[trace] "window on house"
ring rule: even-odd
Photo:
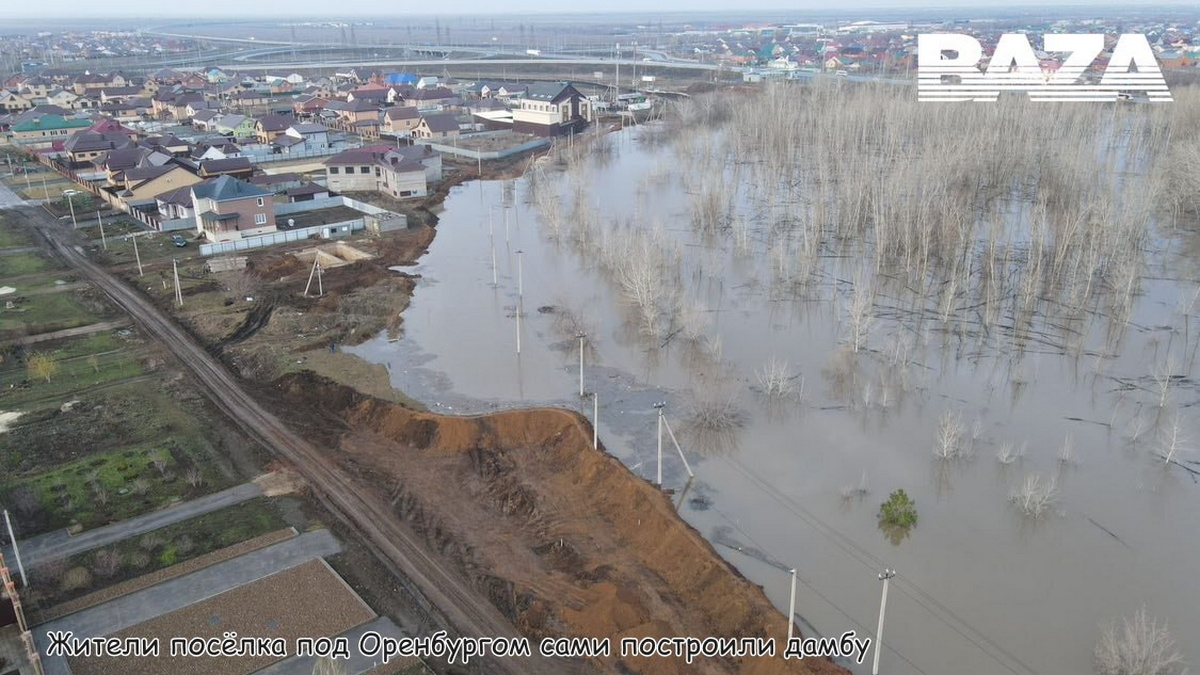
[[[263,207],[264,205],[264,198],[260,197],[257,200],[257,206],[259,207]]]
[[[267,221],[267,217],[265,213],[256,213],[255,216],[255,225],[265,225]]]
[[[339,168],[337,167],[329,167],[329,173],[333,175],[339,174]]]

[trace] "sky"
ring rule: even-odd
[[[38,2],[7,0],[0,4],[0,18],[77,19],[85,17],[142,17],[149,23],[170,17],[188,16],[201,17],[271,17],[282,20],[292,17],[318,17],[333,20],[347,16],[373,15],[377,16],[482,14],[489,15],[560,12],[567,8],[580,12],[624,12],[642,15],[695,12],[730,12],[730,0],[656,0],[652,4],[641,0],[585,0],[571,4],[555,0],[511,0],[502,4],[491,0],[440,0],[436,3],[407,1],[395,3],[363,3],[338,6],[326,0],[268,0],[256,2],[243,0],[204,0],[200,2],[165,2],[161,0],[121,0],[98,3],[93,0],[49,0]],[[991,8],[1036,7],[1046,9],[1046,3],[1036,0],[929,0],[925,2],[910,0],[862,0],[839,3],[838,9],[856,13],[875,8],[894,10],[901,8],[926,9],[942,7],[958,12]],[[820,0],[755,0],[746,7],[733,7],[750,13],[756,10],[802,14],[806,11],[831,12],[831,3]],[[1196,7],[1196,0],[1131,0],[1118,4],[1085,0],[1057,0],[1053,5],[1077,7],[1086,6],[1109,7],[1105,14],[1125,8],[1141,8],[1155,6]]]

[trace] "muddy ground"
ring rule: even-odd
[[[527,637],[564,636],[609,637],[616,646],[623,637],[670,636],[741,636],[786,637],[787,623],[758,587],[743,579],[701,536],[678,517],[669,498],[602,450],[592,449],[589,423],[572,412],[550,409],[515,411],[469,418],[434,415],[380,400],[308,373],[296,373],[275,382],[286,405],[311,420],[339,420],[341,424],[309,422],[310,430],[372,489],[388,495],[397,515],[474,583]],[[601,672],[678,673],[836,673],[845,671],[824,661],[786,662],[778,659],[708,660],[689,665],[675,659],[621,659],[618,655],[594,662]]]
[[[329,351],[329,344],[358,344],[383,330],[398,331],[416,279],[393,268],[414,264],[433,240],[437,196],[421,205],[427,217],[411,219],[413,229],[349,242],[377,257],[325,271],[322,297],[303,296],[311,269],[290,254],[312,243],[250,253],[246,273],[201,274],[192,260],[184,287],[185,307],[177,310],[170,291],[139,283],[256,388],[262,399],[293,425],[325,444],[343,465],[362,478],[364,488],[388,494],[398,516],[467,577],[527,636],[583,636],[619,638],[657,636],[787,636],[787,622],[758,588],[744,579],[677,515],[667,495],[631,473],[612,456],[592,449],[589,423],[572,413],[556,410],[517,411],[476,418],[436,417],[391,388],[385,370],[350,363],[353,357]],[[621,661],[618,655],[593,662],[599,671],[617,673],[845,673],[825,661],[710,660],[690,665],[667,659]],[[339,569],[372,605],[414,629],[426,623],[367,548],[352,543]],[[456,175],[470,177],[465,166]],[[254,302],[240,301],[249,292]]]

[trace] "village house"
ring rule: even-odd
[[[254,169],[253,165],[248,157],[230,157],[218,159],[209,159],[198,162],[197,173],[202,178],[210,178],[222,175],[228,175],[242,179],[249,178],[253,173]]]
[[[423,115],[412,134],[416,138],[424,140],[446,140],[459,137],[460,127],[457,115],[452,113]]]
[[[275,231],[274,198],[272,192],[247,182],[224,175],[218,178],[192,187],[193,212],[196,218],[198,233],[213,242],[234,241]]]
[[[592,102],[570,84],[565,82],[558,83],[539,83],[530,85],[524,95],[519,98],[518,105],[513,111],[513,130],[519,133],[528,133],[540,136],[554,136],[575,133],[583,129],[593,118]]]
[[[408,146],[397,148],[386,146],[375,146],[345,151],[328,159],[325,163],[328,188],[335,192],[375,192],[396,198],[424,196],[428,193],[428,181],[441,179],[441,155],[425,146]]]
[[[384,135],[405,138],[409,137],[420,123],[421,117],[415,107],[397,106],[385,109],[380,131]]]
[[[70,118],[58,113],[51,113],[30,116],[19,122],[14,121],[10,128],[10,133],[14,144],[31,147],[52,147],[55,141],[65,140],[68,136],[77,131],[91,126],[91,120]],[[26,113],[37,110],[37,107]]]
[[[270,143],[275,137],[283,133],[295,120],[291,116],[277,115],[267,115],[257,119],[255,127],[256,131],[256,136],[259,143],[264,144]]]
[[[254,119],[243,115],[230,114],[217,118],[213,129],[218,133],[232,137],[235,141],[242,141],[256,138],[256,123]]]
[[[200,182],[201,178],[177,162],[170,162],[164,165],[130,169],[123,173],[124,182],[115,192],[116,198],[129,210],[139,206],[155,203],[156,196],[173,189],[193,185]]]

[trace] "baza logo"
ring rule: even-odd
[[[1044,71],[1027,37],[1023,34],[1002,34],[985,70],[977,67],[983,55],[980,42],[970,35],[943,33],[918,35],[918,98],[922,101],[996,101],[1001,91],[1025,91],[1033,101],[1112,101],[1129,98],[1136,93],[1144,93],[1150,102],[1171,102],[1172,98],[1154,54],[1144,34],[1124,34],[1119,36],[1108,63],[1098,83],[1083,82],[1081,77],[1105,47],[1104,34],[1048,34],[1044,36],[1044,51],[1070,53],[1056,70]]]

